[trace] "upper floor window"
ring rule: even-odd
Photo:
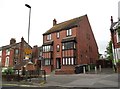
[[[63,50],[70,49],[75,49],[76,47],[75,43],[73,42],[67,42],[62,44],[62,48]]]
[[[72,29],[68,29],[67,32],[67,36],[71,36],[72,34]]]
[[[48,45],[47,46],[43,46],[43,52],[47,52],[52,51],[52,46]]]
[[[60,45],[58,43],[57,48],[57,52],[61,51],[60,50]]]
[[[57,38],[60,38],[60,32],[57,32],[56,34]]]
[[[10,50],[8,49],[6,49],[6,55],[10,55]]]
[[[17,49],[15,49],[15,54],[19,54],[19,50]]]
[[[6,57],[5,62],[5,66],[8,67],[9,65],[9,57]]]
[[[48,34],[47,36],[47,40],[51,40],[51,34]]]

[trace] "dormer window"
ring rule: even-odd
[[[51,34],[48,34],[47,36],[47,40],[51,40]]]
[[[67,36],[71,36],[72,34],[72,29],[68,29],[67,32]]]

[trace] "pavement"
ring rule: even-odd
[[[32,81],[30,82],[20,81],[22,82],[12,82],[14,81],[9,82],[3,81],[3,87],[8,87],[6,86],[11,87],[15,86],[24,87],[39,87],[43,88],[42,87],[46,88],[51,87],[55,87],[53,88],[55,89],[59,89],[59,87],[63,88],[64,89],[70,88],[69,89],[73,88],[77,88],[88,89],[88,87],[92,89],[100,88],[104,89],[102,88],[109,89],[117,89],[119,87],[120,83],[120,81],[118,81],[120,77],[117,73],[113,72],[114,71],[110,68],[104,68],[106,69],[102,69],[102,71],[97,71],[97,73],[93,70],[89,72],[86,72],[84,75],[83,73],[79,74],[61,75],[56,75],[53,73],[51,73],[51,74],[47,76],[47,79],[46,84],[44,81],[40,82],[36,81],[38,79],[32,79]],[[52,89],[54,89],[52,88],[50,88]],[[85,88],[82,88],[83,87]]]

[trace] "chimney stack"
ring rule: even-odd
[[[11,38],[10,43],[10,45],[15,44],[13,43],[17,43],[16,42],[15,38]]]
[[[53,26],[57,24],[57,22],[55,18],[53,21]]]
[[[111,15],[111,24],[113,24],[113,17]]]

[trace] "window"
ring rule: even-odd
[[[57,48],[57,52],[61,51],[60,50],[60,45],[58,43]]]
[[[71,36],[72,34],[72,29],[68,29],[67,32],[67,36]]]
[[[50,34],[48,35],[47,36],[47,40],[51,40],[51,34]]]
[[[63,43],[62,46],[63,51],[65,48],[65,50],[70,49],[75,49],[76,47],[75,48],[75,43],[73,42],[66,42],[68,43]]]
[[[9,65],[9,57],[6,57],[5,64],[6,67],[10,66]]]
[[[50,65],[50,59],[44,59],[44,65]]]
[[[19,54],[19,50],[17,49],[15,49],[15,54]]]
[[[48,46],[43,46],[43,52],[48,52],[52,50],[52,48],[49,44]]]
[[[10,50],[8,48],[6,51],[6,55],[10,55]]]
[[[62,62],[64,66],[65,65],[74,65],[75,63],[75,58],[71,57],[67,58],[63,58],[63,60],[62,61],[64,62]]]
[[[60,32],[57,32],[56,34],[57,38],[60,38]]]

